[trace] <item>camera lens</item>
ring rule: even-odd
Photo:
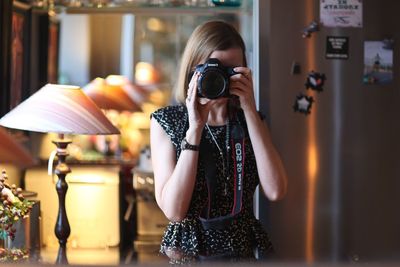
[[[226,86],[226,81],[224,77],[221,73],[213,71],[210,71],[203,74],[200,79],[200,93],[205,97],[210,99],[214,99],[219,97],[224,93]]]

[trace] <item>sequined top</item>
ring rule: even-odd
[[[245,162],[243,200],[243,207],[237,219],[227,228],[223,230],[208,229],[204,230],[199,219],[199,215],[208,203],[208,191],[205,176],[204,150],[200,150],[196,181],[189,208],[186,218],[179,222],[170,222],[166,229],[162,240],[160,252],[167,255],[171,252],[177,252],[181,255],[180,262],[196,260],[203,256],[210,256],[228,254],[230,258],[245,259],[254,258],[254,248],[264,253],[272,251],[272,246],[267,234],[258,220],[253,215],[253,195],[259,181],[255,158],[244,117],[243,112],[240,112],[238,118],[245,131]],[[189,126],[187,108],[182,105],[164,107],[153,113],[152,117],[160,124],[169,137],[176,150],[176,158],[179,158],[181,151],[180,145]],[[215,201],[216,205],[211,205],[210,214],[211,218],[229,214],[232,209],[234,193],[233,164],[229,164],[229,180],[222,174],[222,160],[214,143],[215,149],[209,149],[207,156],[211,152],[217,166],[216,176],[217,182]],[[210,130],[221,148],[226,151],[226,126],[210,126]],[[202,133],[201,143],[205,142],[210,144],[209,148],[213,148],[213,141],[210,133],[205,127]],[[225,151],[224,158],[229,153]]]

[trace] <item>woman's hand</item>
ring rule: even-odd
[[[203,129],[207,121],[209,112],[212,105],[211,101],[203,104],[199,102],[199,98],[197,95],[198,79],[200,75],[200,72],[195,72],[189,84],[186,101],[186,106],[188,110],[189,124],[189,128],[196,130]]]
[[[237,67],[233,70],[238,73],[230,77],[230,93],[239,97],[241,107],[245,113],[253,111],[256,111],[256,105],[254,96],[253,85],[251,70],[246,67]]]

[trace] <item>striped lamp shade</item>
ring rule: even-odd
[[[128,79],[122,76],[116,75],[109,75],[106,79],[100,78],[96,78],[83,88],[84,92],[94,101],[99,108],[107,110],[111,109],[121,111],[141,111],[140,105],[144,99],[137,95],[136,88],[130,83]]]
[[[9,134],[7,132],[4,128],[0,127],[0,163],[6,163],[15,164],[21,167],[29,167],[34,165],[35,161],[31,154],[12,136]]]
[[[87,134],[91,135],[112,134],[120,134],[119,130],[109,121],[103,113],[89,97],[77,86],[51,84],[47,84],[34,94],[16,107],[0,119],[0,125],[11,128],[30,131],[47,133],[49,132],[67,134]]]

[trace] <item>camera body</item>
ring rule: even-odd
[[[216,99],[222,97],[230,97],[229,88],[229,78],[237,73],[231,67],[227,67],[223,66],[219,60],[215,58],[210,58],[203,64],[197,65],[196,69],[200,74],[198,80],[198,84],[197,93],[199,97],[204,97],[210,99]]]

